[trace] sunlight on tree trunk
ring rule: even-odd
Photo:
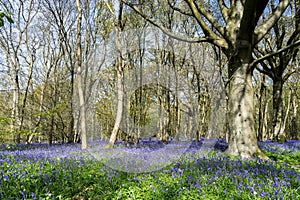
[[[252,81],[252,69],[250,65],[249,65],[251,57],[251,47],[250,43],[245,43],[245,46],[241,45],[237,55],[229,61],[229,76],[230,80],[229,87],[229,98],[228,102],[229,116],[229,146],[227,151],[230,155],[239,156],[242,158],[249,158],[255,155],[262,158],[267,158],[261,151],[258,146],[256,133],[254,123],[254,98],[253,100],[254,91]]]
[[[77,10],[78,8],[77,29],[77,82],[79,99],[80,111],[80,122],[81,140],[82,144],[81,148],[86,150],[87,146],[86,119],[86,117],[85,98],[83,90],[82,65],[82,60],[81,41],[81,28],[82,14],[82,10],[80,4],[80,0],[76,0]]]
[[[116,43],[118,51],[118,57],[117,62],[118,60],[117,67],[117,100],[118,98],[117,105],[117,112],[115,122],[110,138],[109,143],[104,147],[108,148],[112,148],[117,138],[117,135],[119,131],[121,123],[123,112],[124,97],[123,78],[123,71],[122,50],[122,32],[123,28],[122,19],[123,3],[119,0],[119,9],[118,18],[116,18],[117,30],[117,34]]]

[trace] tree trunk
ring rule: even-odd
[[[299,140],[300,138],[300,134],[298,132],[298,122],[297,124],[298,118],[298,106],[299,104],[297,102],[297,97],[295,91],[294,89],[292,97],[292,101],[293,113],[291,122],[292,126],[291,131],[291,135],[292,139]]]
[[[13,97],[13,104],[11,114],[11,125],[12,138],[14,142],[19,143],[20,143],[20,136],[18,132],[19,116],[19,108],[18,104],[19,100],[19,88],[18,84],[14,84]],[[17,81],[17,77],[16,75],[16,79]],[[16,134],[18,135],[15,135]]]
[[[82,10],[80,4],[80,0],[76,0],[76,4],[78,12],[77,25],[77,82],[79,99],[80,111],[80,121],[81,141],[82,143],[81,148],[86,150],[87,146],[87,142],[86,123],[86,112],[85,101],[85,97],[83,89],[84,85],[83,86],[82,67],[82,60],[81,41],[81,28],[82,14]]]
[[[264,108],[263,120],[262,129],[262,141],[264,141],[270,138],[270,132],[268,130],[268,105],[271,100],[271,98],[268,98],[266,101]]]
[[[286,142],[286,135],[285,131],[287,119],[289,115],[290,108],[292,95],[292,90],[290,90],[289,93],[288,98],[286,111],[283,122],[282,126],[281,131],[279,134],[279,138],[280,140],[278,141],[282,142]]]
[[[106,146],[106,148],[112,148],[117,138],[117,135],[119,131],[121,123],[123,112],[124,97],[123,76],[123,72],[122,51],[122,33],[123,29],[122,18],[123,4],[121,0],[119,2],[119,9],[118,18],[116,19],[117,27],[117,34],[116,43],[118,51],[118,58],[117,75],[117,96],[118,100],[117,107],[117,111],[115,123],[113,128],[109,142]]]
[[[52,146],[53,142],[53,138],[54,126],[54,118],[55,118],[53,114],[51,117],[50,129],[48,134],[47,135],[48,145],[51,146]]]
[[[273,82],[273,123],[273,139],[277,141],[279,141],[280,134],[282,129],[283,121],[283,108],[282,95],[283,83],[285,83],[281,80],[274,79]]]
[[[257,143],[257,139],[256,135],[254,117],[254,100],[253,96],[254,92],[252,82],[252,70],[249,65],[251,58],[251,49],[248,45],[246,48],[244,47],[239,50],[237,55],[233,55],[229,62],[229,76],[230,78],[228,106],[229,112],[229,147],[226,152],[235,156],[239,156],[242,158],[250,158],[254,155],[256,155],[263,158],[267,158],[260,150]]]
[[[124,98],[123,77],[122,60],[121,56],[118,57],[118,61],[117,80],[117,96],[118,100],[117,107],[117,113],[115,122],[109,142],[108,146],[107,144],[106,147],[107,148],[111,148],[113,147],[117,137],[117,135],[119,131],[123,113],[123,104]]]
[[[262,74],[261,87],[260,86],[259,103],[258,121],[258,135],[257,133],[258,139],[259,141],[263,141],[266,134],[265,131],[264,123],[265,121],[265,117],[266,111],[265,113],[266,107],[266,87],[265,83],[266,79],[266,75]]]

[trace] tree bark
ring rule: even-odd
[[[119,0],[119,11],[117,19],[116,17],[117,31],[117,36],[116,43],[118,52],[118,56],[117,61],[118,59],[117,70],[117,96],[118,100],[117,105],[117,113],[115,123],[111,135],[109,142],[106,146],[106,148],[112,148],[117,138],[117,135],[119,131],[121,123],[123,112],[124,97],[123,78],[123,71],[122,50],[122,33],[123,29],[122,18],[123,4],[121,0]]]
[[[80,0],[76,0],[77,10],[78,10],[77,27],[77,82],[79,99],[80,111],[80,122],[81,140],[82,144],[80,148],[85,149],[87,148],[87,142],[86,123],[86,116],[85,97],[83,87],[82,66],[82,59],[81,40],[81,31],[82,13],[82,9],[80,5]]]
[[[107,148],[111,148],[113,147],[117,137],[117,135],[119,131],[123,113],[123,105],[124,97],[123,78],[123,72],[122,59],[120,54],[118,57],[118,61],[117,80],[117,96],[118,100],[117,105],[117,113],[115,122],[108,145],[106,145]]]
[[[300,134],[298,132],[298,122],[297,124],[298,118],[298,108],[299,104],[297,102],[297,97],[294,92],[297,90],[294,90],[292,96],[292,104],[293,110],[292,121],[291,119],[292,126],[291,133],[292,139],[299,140],[300,138]]]
[[[275,79],[273,79],[273,121],[273,136],[272,138],[277,141],[279,141],[280,134],[283,127],[282,128],[283,122],[283,106],[282,97],[283,81]]]
[[[265,86],[266,79],[266,75],[262,74],[262,78],[261,82],[259,98],[259,103],[258,120],[258,132],[257,136],[259,141],[261,141],[265,140],[266,134],[265,121],[267,112],[266,111],[267,100],[266,93],[266,84]]]
[[[261,151],[258,146],[257,141],[255,128],[254,123],[254,97],[253,99],[254,91],[252,81],[252,70],[253,70],[249,64],[251,60],[251,52],[252,52],[250,43],[246,43],[238,47],[239,49],[238,53],[232,57],[229,61],[229,71],[228,73],[230,78],[229,89],[228,95],[229,95],[228,103],[229,115],[229,146],[226,152],[235,156],[239,156],[242,158],[249,158],[255,155],[262,158],[267,158]],[[242,44],[244,41],[239,42]]]

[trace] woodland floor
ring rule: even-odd
[[[50,147],[46,144],[16,145],[0,145],[0,199],[142,199],[251,199],[300,199],[300,141],[288,141],[282,144],[269,141],[259,142],[259,146],[272,161],[267,161],[258,159],[244,160],[228,156],[223,153],[228,144],[222,139],[203,139],[198,143],[171,143],[167,145],[156,141],[143,140],[137,145],[128,145],[122,142],[117,142],[114,149],[104,149],[106,141],[96,141],[90,144],[90,148],[84,151],[80,150],[80,144],[55,144]]]

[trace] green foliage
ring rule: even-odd
[[[10,136],[8,135],[11,135],[11,131],[10,131],[9,127],[11,120],[11,118],[9,117],[3,117],[1,118],[0,119],[0,143],[2,143],[8,139],[6,138]]]
[[[104,98],[99,101],[96,108],[96,115],[98,120],[101,125],[101,131],[105,136],[109,137],[112,131],[114,125],[115,119],[115,113],[113,105],[113,100],[110,98]]]
[[[293,167],[298,170],[300,170],[300,152],[293,152],[281,151],[280,153],[278,152],[265,152],[266,155],[271,159],[275,161],[283,164],[287,164]]]

